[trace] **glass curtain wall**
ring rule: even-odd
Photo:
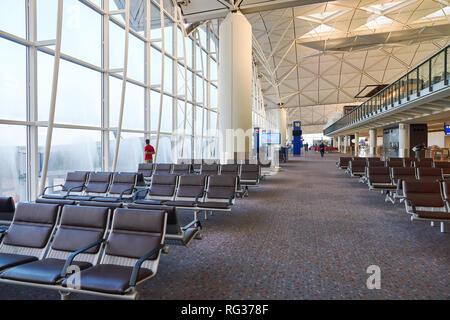
[[[62,8],[61,41],[57,90],[52,90],[58,30],[58,0],[0,0],[1,7],[8,10],[0,10],[0,158],[3,164],[0,170],[0,196],[13,196],[16,201],[33,200],[39,193],[39,182],[45,158],[47,133],[53,127],[45,186],[62,183],[68,170],[110,171],[114,169],[118,171],[136,171],[138,164],[143,161],[144,140],[148,137],[157,151],[157,162],[175,162],[183,158],[216,158],[218,111],[217,91],[218,49],[218,21],[210,21],[186,36],[180,13],[173,1],[105,0],[64,0]],[[52,113],[52,97],[54,97],[54,122],[50,121]],[[129,15],[125,12],[129,4]]]

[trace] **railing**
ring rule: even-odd
[[[324,129],[323,134],[327,135],[333,132],[387,110],[397,108],[403,104],[419,97],[433,91],[433,86],[443,81],[445,86],[448,85],[450,76],[449,72],[450,68],[449,50],[450,44],[445,47],[407,73],[360,105],[328,127]]]

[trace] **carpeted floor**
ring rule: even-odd
[[[427,222],[411,222],[402,204],[384,203],[384,197],[336,168],[337,155],[327,154],[323,159],[315,153],[310,152],[306,157],[284,164],[280,173],[265,179],[260,187],[251,190],[249,198],[238,200],[231,214],[216,214],[203,223],[203,240],[194,240],[189,247],[172,246],[169,255],[163,255],[156,277],[141,287],[142,299],[450,299],[450,224],[447,233],[441,233],[438,227],[431,227]],[[58,299],[59,295],[55,292],[32,288],[0,284],[0,299]],[[366,271],[369,265],[378,265],[381,270],[381,289],[369,290],[365,284],[369,275]],[[82,295],[79,299],[89,299],[93,297]]]

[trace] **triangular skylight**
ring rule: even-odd
[[[391,25],[393,22],[393,20],[387,17],[383,16],[379,16],[374,19],[372,19],[365,24],[364,26],[370,29],[378,29],[386,26],[387,25]]]
[[[446,19],[449,15],[450,17],[450,6],[446,6],[446,7],[440,9],[416,21],[416,23],[419,22],[424,22],[440,20]]]
[[[325,24],[322,24],[302,36],[303,37],[310,37],[323,35],[324,33],[328,33],[334,31],[336,31],[336,29]]]

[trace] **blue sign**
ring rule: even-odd
[[[300,156],[301,154],[301,150],[303,147],[303,143],[301,135],[301,121],[294,121],[293,124],[293,142],[294,152],[294,156]],[[297,132],[299,134],[294,134]]]
[[[444,127],[445,135],[450,135],[450,125],[445,125]]]

